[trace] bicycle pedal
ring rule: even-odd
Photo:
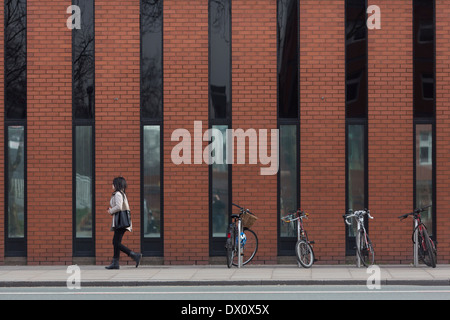
[[[315,244],[315,241],[309,241],[310,244]]]

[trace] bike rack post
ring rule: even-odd
[[[242,227],[241,222],[242,224],[241,220],[238,220],[238,266],[236,267],[241,268],[242,264],[242,254],[241,249],[242,251],[241,239]]]
[[[414,219],[415,223],[414,221],[414,244],[413,248],[414,258],[414,267],[418,267],[418,230],[418,223],[417,219]]]
[[[357,268],[360,268],[361,266],[361,260],[359,255],[358,252],[360,249],[360,225],[358,220],[357,222],[357,226],[356,241],[357,252],[356,253],[356,264]]]

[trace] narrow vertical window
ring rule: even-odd
[[[429,123],[416,123],[415,126],[415,207],[422,207],[434,204],[434,182],[433,165],[434,161],[433,142],[433,124]],[[422,221],[426,225],[430,235],[434,235],[433,213],[433,207],[427,208],[429,209],[421,214]]]
[[[278,49],[277,53],[278,57],[278,110],[279,118],[286,119],[294,119],[298,118],[299,110],[299,68],[299,15],[298,0],[278,0],[277,11],[278,9],[277,25]]]
[[[229,210],[229,174],[228,165],[226,162],[226,153],[227,149],[226,140],[228,125],[213,125],[212,128],[220,131],[224,141],[222,141],[222,145],[216,145],[215,149],[222,148],[222,159],[217,158],[218,154],[213,153],[211,156],[215,158],[215,162],[211,166],[211,193],[212,197],[211,202],[213,217],[211,222],[212,226],[212,238],[221,238],[225,237],[228,224]]]
[[[366,12],[367,4],[366,0],[346,0],[346,23],[345,27],[346,45],[346,210],[362,210],[368,207],[368,184],[367,180],[368,174],[367,118],[368,96],[367,49],[367,39]],[[356,224],[353,224],[346,228],[346,254],[353,255],[355,246],[355,232]]]
[[[414,207],[419,208],[419,207],[430,206],[427,211],[421,214],[423,222],[426,224],[429,234],[435,237],[436,228],[435,215],[436,210],[435,205],[435,121],[435,106],[436,102],[435,97],[435,0],[413,0],[413,7],[413,98],[414,132],[415,149],[414,154]]]
[[[348,209],[359,210],[365,209],[367,207],[366,194],[366,135],[366,128],[365,124],[356,124],[351,122],[347,126],[347,203]],[[356,225],[354,225],[348,229],[348,237],[355,237],[355,229]]]
[[[93,216],[93,165],[93,141],[92,126],[85,126],[79,125],[75,127],[75,148],[76,152],[75,157],[75,184],[76,188],[75,193],[75,207],[76,213],[75,217],[76,231],[76,238],[93,238],[93,226],[92,222]]]
[[[277,53],[278,115],[280,167],[278,173],[278,213],[280,217],[298,209],[300,205],[299,143],[299,13],[298,0],[278,0],[277,5]],[[278,219],[279,223],[278,234],[278,255],[294,255],[294,246],[296,239],[296,232],[291,225],[282,222]]]
[[[298,134],[296,125],[280,125],[279,129],[280,139],[280,155],[279,194],[280,215],[284,216],[298,209],[298,200],[299,196],[298,183],[298,164],[298,142],[297,138]],[[292,228],[287,224],[283,224],[282,222],[280,230],[280,237],[297,237],[296,230]]]
[[[143,128],[143,181],[144,194],[143,201],[143,229],[143,235],[145,239],[155,239],[161,237],[161,152],[160,144],[161,138],[161,134],[160,130],[161,126],[157,125],[145,125]]]
[[[226,136],[226,130],[231,128],[231,0],[209,0],[209,128],[220,130],[224,138]],[[225,255],[223,247],[224,239],[226,235],[226,230],[231,212],[231,165],[226,164],[225,158],[226,152],[223,152],[224,159],[217,159],[210,167],[209,181],[210,197],[210,256]],[[223,145],[216,147],[226,149],[226,142],[222,141]]]
[[[163,117],[163,52],[162,48],[163,42],[163,0],[140,0],[140,7],[140,87],[141,142],[141,233],[141,249],[144,255],[157,256],[163,256],[163,181],[162,177],[163,165],[162,139]]]
[[[81,13],[81,29],[72,29],[72,74],[73,150],[73,256],[95,256],[95,216],[94,211],[95,205],[94,156],[95,98],[95,79],[94,18],[94,0],[73,0],[72,4],[80,7]]]
[[[7,0],[4,5],[4,89],[5,121],[5,256],[26,256],[26,145],[27,85],[27,50],[26,46],[27,22],[26,0]]]
[[[160,119],[162,116],[162,57],[162,26],[163,0],[141,0],[141,15],[140,13],[141,34],[141,115],[142,119]]]

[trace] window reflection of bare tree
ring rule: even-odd
[[[230,8],[222,1],[215,0],[211,0],[211,25],[214,30],[212,32],[219,34],[224,39],[226,43],[230,43],[230,35],[227,28],[229,24],[230,18],[229,16],[230,12]]]
[[[230,27],[231,21],[231,9],[229,0],[210,0],[209,2],[210,48],[210,104],[213,108],[210,108],[210,117],[213,119],[225,119],[230,112],[231,105],[231,76],[230,65],[231,43],[230,45],[231,37]]]
[[[159,0],[141,0],[141,36],[143,40],[141,44],[141,108],[144,118],[160,118],[162,114],[162,63],[161,59],[162,43],[162,19],[163,1]]]
[[[81,12],[81,29],[73,29],[73,84],[74,90],[73,94],[74,114],[74,118],[92,119],[94,116],[94,75],[95,70],[94,59],[94,29],[93,20],[94,9],[92,1],[74,1],[74,5],[79,5]]]
[[[4,47],[4,55],[5,111],[6,120],[17,120],[21,123],[26,119],[27,89],[26,77],[27,67],[26,42],[26,0],[5,0],[4,23],[5,32]],[[24,127],[15,122],[15,125],[8,125],[7,135],[8,137],[8,159],[4,159],[8,162],[7,182],[8,180],[8,237],[24,237],[24,207],[23,198],[24,176]]]
[[[26,119],[26,73],[27,67],[26,44],[26,0],[5,0],[5,40],[4,44],[5,56],[5,101],[6,117],[9,119]]]

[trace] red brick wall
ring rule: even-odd
[[[53,1],[41,2],[28,1],[27,10],[27,150],[27,260],[28,264],[70,264],[72,260],[72,158],[71,49],[71,32],[66,27],[66,8],[70,5],[70,1],[57,2]]]
[[[207,264],[209,259],[209,221],[208,166],[204,164],[185,164],[175,165],[171,159],[171,150],[179,141],[171,141],[172,132],[179,128],[184,128],[191,132],[192,140],[192,163],[194,159],[194,121],[203,121],[203,132],[208,128],[208,1],[193,0],[188,2],[172,1],[164,1],[163,37],[164,59],[164,174],[164,260],[165,264]],[[204,141],[202,149],[207,145]]]
[[[321,263],[336,263],[343,262],[345,258],[345,225],[342,219],[342,215],[345,211],[345,56],[344,25],[345,2],[341,1],[330,1],[327,6],[317,5],[317,1],[300,1],[300,149],[300,173],[301,177],[300,196],[302,209],[310,213],[310,218],[305,224],[311,239],[317,242],[314,248],[316,256]]]
[[[66,28],[67,8],[72,2],[45,1],[37,3],[28,1],[28,156],[27,160],[28,214],[28,264],[72,264],[72,68],[71,31]],[[345,0],[335,0],[319,6],[315,0],[301,0],[300,5],[300,206],[311,214],[305,225],[311,238],[316,241],[315,252],[320,263],[343,263],[345,259],[345,226],[341,217],[345,209]],[[375,219],[370,221],[369,230],[375,249],[377,263],[408,263],[412,261],[411,220],[400,222],[396,216],[411,211],[413,205],[412,4],[401,0],[368,0],[381,8],[381,30],[368,30],[368,56],[369,208]],[[171,159],[171,150],[179,141],[171,141],[171,133],[178,128],[188,129],[193,137],[193,121],[203,121],[203,132],[208,127],[208,1],[195,0],[187,2],[166,0],[164,4],[164,122],[163,126],[164,156],[164,264],[209,264],[209,169],[206,164],[174,165]],[[96,86],[95,132],[96,262],[105,265],[112,257],[112,234],[109,230],[111,218],[106,212],[111,194],[111,183],[114,176],[123,175],[129,183],[128,195],[133,217],[134,232],[124,237],[124,244],[136,251],[140,250],[140,214],[139,1],[96,1],[95,14]],[[232,2],[232,128],[276,129],[277,124],[276,1],[272,0]],[[449,99],[449,22],[450,6],[445,0],[437,0],[436,129],[438,263],[450,262],[450,198]],[[259,218],[254,228],[259,237],[260,247],[254,263],[277,263],[277,177],[260,175],[261,165],[236,165],[232,168],[233,180],[232,193],[233,201],[251,209]],[[4,207],[4,170],[0,170],[0,207]],[[4,114],[0,112],[0,149],[4,150]],[[3,1],[0,1],[0,42],[3,41]],[[3,46],[0,46],[0,80],[3,84]],[[0,263],[4,262],[4,242],[0,240]],[[0,102],[3,106],[3,86],[0,85]],[[1,223],[0,239],[4,239],[4,227]],[[0,166],[4,169],[4,157],[0,157]],[[4,212],[0,209],[0,221],[4,221]],[[202,150],[208,144],[202,141]]]
[[[232,6],[232,109],[232,125],[234,129],[240,128],[245,130],[253,127],[259,134],[259,129],[267,129],[267,140],[270,144],[270,129],[277,129],[277,80],[276,5],[276,1],[265,0],[263,1],[233,1]],[[260,175],[261,166],[258,160],[258,164],[248,165],[235,164],[232,169],[233,179],[232,197],[233,202],[251,210],[259,219],[252,228],[257,234],[259,238],[259,245],[258,252],[255,258],[255,263],[275,263],[277,256],[277,175]],[[248,145],[245,151],[247,164],[249,152],[256,153],[256,148],[249,150]],[[236,147],[236,152],[244,152]],[[268,144],[268,153],[272,146]],[[237,213],[234,206],[232,212]]]
[[[397,218],[400,214],[412,211],[413,201],[413,104],[412,85],[413,81],[412,72],[412,3],[399,0],[390,1],[369,1],[369,5],[376,4],[381,8],[381,30],[368,30],[368,67],[369,109],[368,113],[369,149],[369,208],[374,219],[369,222],[369,230],[376,254],[376,262],[400,262],[407,263],[412,261],[412,246],[411,241],[412,223],[410,219],[402,222]]]
[[[448,89],[450,85],[449,63],[450,59],[450,36],[449,32],[450,26],[449,20],[450,12],[450,5],[447,1],[437,0],[436,3],[436,137],[436,188],[437,192],[436,197],[436,220],[438,243],[438,263],[449,263],[450,259],[450,196],[449,192],[450,188],[450,103],[450,93]]]
[[[132,214],[133,232],[124,236],[123,243],[134,251],[140,251],[140,88],[140,66],[139,1],[128,1],[125,6],[122,0],[109,1],[95,1],[95,95],[96,99],[95,110],[95,160],[96,186],[96,248],[97,264],[103,264],[112,258],[113,252],[112,240],[113,234],[110,230],[111,216],[105,211],[108,207],[112,191],[111,186],[113,178],[120,175],[126,179],[128,184],[127,194]],[[122,263],[130,261],[122,254]]]

